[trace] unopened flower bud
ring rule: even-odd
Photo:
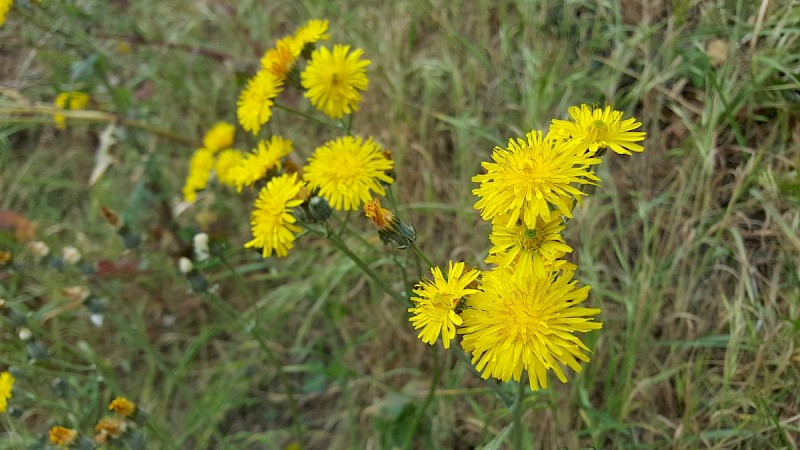
[[[379,200],[376,198],[365,204],[364,209],[365,215],[375,224],[378,229],[379,236],[384,243],[392,242],[397,249],[405,249],[412,245],[416,238],[416,233],[413,227],[405,223],[388,210],[381,207]]]
[[[332,209],[327,200],[319,196],[315,196],[310,199],[308,207],[311,218],[315,221],[321,222],[326,220],[330,217],[332,213]]]

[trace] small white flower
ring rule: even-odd
[[[67,246],[62,249],[62,255],[63,259],[66,264],[74,264],[78,263],[81,259],[81,255],[80,251],[76,248],[72,246]]]
[[[29,242],[28,247],[33,254],[38,258],[42,258],[48,255],[50,251],[49,247],[45,242],[40,241]]]
[[[98,327],[102,327],[104,322],[104,318],[103,314],[99,314],[95,313],[97,314],[91,314],[90,317],[90,321],[94,326]]]
[[[193,265],[192,261],[188,258],[184,257],[181,257],[178,262],[179,271],[183,274],[187,274],[193,270]]]
[[[32,333],[31,330],[26,327],[22,327],[18,329],[18,336],[22,341],[26,341],[28,340],[32,337]]]
[[[209,250],[208,242],[209,238],[208,234],[204,233],[199,233],[194,236],[193,241],[194,250],[195,256],[196,261],[202,262],[208,259],[210,255]]]

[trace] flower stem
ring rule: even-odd
[[[273,105],[277,108],[299,116],[304,118],[310,121],[324,126],[338,130],[342,130],[340,126],[317,118],[311,115],[293,108],[277,102]]]
[[[408,299],[394,292],[367,264],[353,252],[341,238],[333,234],[328,234],[307,226],[303,223],[303,227],[310,232],[319,236],[327,238],[336,248],[347,256],[369,277],[377,284],[380,289],[404,306],[408,303]]]
[[[415,252],[428,266],[430,268],[436,266],[432,262],[419,248],[416,244],[417,243],[412,243],[411,247]]]
[[[512,429],[512,448],[519,450],[523,449],[524,431],[522,427],[522,416],[524,413],[524,402],[528,386],[521,379],[518,383],[518,388],[515,402],[512,408],[512,418],[513,422]]]

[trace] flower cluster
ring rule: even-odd
[[[579,287],[573,276],[576,266],[563,258],[573,250],[561,236],[575,206],[586,194],[582,187],[600,182],[594,170],[607,148],[621,154],[644,151],[637,142],[644,140],[645,133],[632,131],[642,125],[633,118],[623,120],[621,111],[583,105],[569,109],[571,121],[552,120],[549,134],[533,130],[523,139],[510,139],[506,148],[495,147],[491,162],[481,163],[485,172],[471,178],[479,186],[472,191],[479,198],[474,206],[493,227],[489,237],[492,244],[485,262],[495,267],[485,271],[465,268],[464,263],[449,262],[446,275],[437,267],[432,268],[433,281],[422,281],[415,287],[410,321],[424,343],[434,344],[441,334],[444,347],[449,348],[457,333],[462,336],[461,347],[472,355],[472,362],[485,378],[520,381],[524,370],[531,389],[548,388],[547,373],[551,370],[561,382],[567,382],[564,367],[581,372],[580,362],[589,362],[588,348],[575,334],[602,328],[602,324],[593,319],[601,310],[580,306],[588,297],[590,286]]]
[[[366,70],[371,61],[362,59],[363,50],[344,45],[334,45],[332,51],[326,47],[315,48],[317,42],[330,39],[327,20],[310,20],[293,34],[280,38],[273,47],[267,50],[261,60],[261,68],[248,82],[240,94],[237,103],[237,115],[242,128],[257,135],[263,126],[270,121],[276,97],[288,86],[297,83],[299,73],[302,88],[306,90],[305,95],[316,108],[332,118],[339,119],[357,110],[361,101],[360,91],[366,90],[368,85]],[[300,63],[308,60],[303,72],[299,70]]]
[[[291,140],[275,135],[259,141],[251,152],[245,153],[233,149],[234,130],[231,124],[216,124],[205,136],[202,148],[195,152],[189,161],[189,172],[182,192],[185,202],[194,202],[198,191],[206,189],[212,179],[241,192],[246,188],[256,188],[257,196],[251,216],[252,238],[244,247],[259,249],[264,257],[287,255],[301,229],[299,219],[309,223],[326,221],[333,209],[345,211],[357,210],[376,196],[386,195],[385,187],[393,182],[394,164],[389,153],[371,138],[352,135],[347,124],[345,135],[331,139],[316,148],[304,168],[289,161],[294,146]],[[293,34],[280,38],[261,58],[259,71],[250,79],[239,95],[237,106],[238,121],[243,129],[257,135],[271,119],[276,98],[284,89],[303,89],[312,106],[329,117],[339,119],[358,110],[362,92],[368,87],[366,68],[371,62],[362,58],[363,50],[344,45],[316,48],[318,42],[330,39],[327,20],[310,20]],[[402,243],[413,241],[413,228],[406,226]]]
[[[104,417],[98,420],[95,426],[95,433],[94,442],[98,445],[103,445],[115,440],[122,438],[125,432],[137,424],[131,420],[136,418],[137,409],[136,404],[124,397],[117,397],[110,402],[108,407],[109,411],[115,412],[118,416],[108,417]],[[52,427],[48,432],[49,442],[61,448],[66,448],[77,442],[78,431],[74,429],[58,425]]]

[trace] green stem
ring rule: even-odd
[[[512,408],[512,418],[513,422],[512,435],[512,446],[515,450],[519,450],[523,449],[524,431],[522,427],[522,416],[524,413],[524,402],[528,387],[521,379],[518,383],[518,388],[515,402]]]
[[[250,303],[253,310],[253,315],[254,325],[250,329],[250,333],[256,341],[272,366],[275,367],[279,382],[286,392],[290,414],[292,418],[296,436],[299,442],[303,442],[304,427],[300,417],[299,411],[295,400],[293,391],[283,368],[279,363],[278,359],[260,335],[258,323],[259,321],[259,308],[249,289],[245,285],[244,281],[232,265],[224,258],[220,257],[221,261],[233,276],[238,288],[244,293]]]
[[[422,252],[416,244],[417,243],[412,243],[411,247],[420,258],[427,264],[429,268],[435,267],[435,263],[434,265],[431,260]]]
[[[404,306],[408,303],[408,299],[399,295],[390,288],[364,261],[351,251],[342,239],[335,235],[331,234],[327,234],[303,224],[302,226],[310,232],[319,236],[327,238],[336,248],[347,256],[369,277],[377,284],[380,289]]]
[[[350,219],[351,217],[351,212],[353,211],[348,210],[346,213],[345,217],[342,221],[342,225],[340,229],[337,234],[337,237],[340,238],[347,227]]]
[[[326,121],[317,118],[311,115],[293,108],[277,102],[273,105],[277,108],[299,116],[304,118],[309,121],[331,128],[341,130],[341,127]]]
[[[410,448],[413,437],[420,422],[424,416],[427,409],[433,401],[439,381],[441,373],[439,357],[439,352],[438,345],[434,345],[433,367],[434,371],[430,386],[424,403],[415,416],[411,425],[407,430],[403,445],[404,449]]]

